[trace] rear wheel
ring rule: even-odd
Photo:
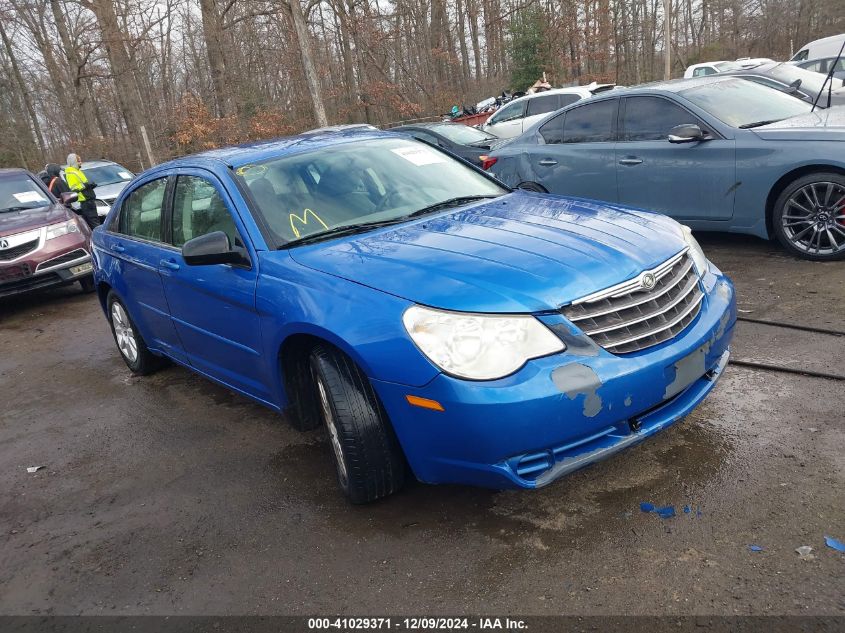
[[[134,374],[145,375],[153,372],[162,367],[166,361],[150,352],[147,346],[129,315],[124,305],[114,292],[110,292],[107,298],[107,303],[110,323],[112,328],[114,338],[124,362]]]
[[[831,261],[845,258],[845,175],[829,172],[820,172],[797,179],[782,192],[775,204],[773,219],[774,233],[787,250],[802,258],[819,261]]]
[[[548,193],[548,190],[541,185],[535,182],[523,182],[517,186],[517,189],[534,192],[543,193]]]
[[[404,483],[405,465],[402,452],[385,412],[368,379],[351,359],[335,349],[319,346],[311,353],[310,366],[319,408],[328,433],[333,452],[339,484],[350,501],[355,504],[367,503],[398,491]]]

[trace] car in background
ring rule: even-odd
[[[735,63],[739,64],[742,68],[750,68],[765,63],[771,63],[776,61],[770,58],[754,58],[744,57],[742,58],[738,58]]]
[[[521,134],[535,123],[543,118],[549,113],[581,100],[589,98],[598,93],[614,88],[614,84],[593,84],[587,86],[563,88],[548,90],[521,97],[510,102],[498,110],[480,126],[482,130],[503,139],[513,138]]]
[[[149,373],[166,357],[277,411],[289,409],[288,419],[301,430],[325,426],[340,487],[353,503],[365,503],[399,490],[408,472],[427,483],[459,483],[500,488],[536,488],[642,441],[681,419],[705,398],[727,365],[736,314],[733,284],[706,259],[688,230],[663,215],[511,190],[476,167],[402,134],[356,130],[296,137],[212,151],[157,166],[135,179],[117,200],[104,225],[94,232],[97,289],[120,355],[134,374]]]
[[[684,72],[684,78],[688,78],[712,75],[733,70],[740,70],[744,67],[740,63],[731,61],[718,61],[714,62],[707,62],[690,65]]]
[[[809,71],[820,73],[826,76],[830,71],[832,65],[834,69],[833,76],[840,80],[845,80],[845,57],[828,57],[809,61],[795,62],[794,65]]]
[[[697,230],[725,231],[778,239],[789,252],[807,259],[827,261],[845,258],[845,108],[812,109],[810,105],[791,96],[744,79],[721,75],[663,82],[617,91],[572,106],[544,120],[519,138],[490,153],[490,171],[508,185],[638,207],[664,213]]]
[[[800,62],[814,60],[823,58],[834,57],[839,54],[845,41],[845,34],[838,34],[813,41],[803,46],[790,60],[790,62]]]
[[[729,76],[737,76],[793,95],[809,103],[813,103],[818,98],[818,107],[828,107],[828,88],[830,88],[832,106],[845,104],[845,92],[842,91],[843,83],[841,79],[833,79],[831,86],[824,75],[797,67],[793,64],[777,62],[771,62],[741,70],[727,72],[722,74]],[[821,92],[825,93],[819,97]]]
[[[90,241],[91,233],[86,222],[52,196],[38,177],[23,169],[1,169],[0,174],[0,299],[36,290],[50,288],[79,282],[84,292],[92,292],[94,288]]]
[[[404,133],[438,148],[444,149],[476,165],[482,165],[482,156],[486,156],[492,146],[501,139],[488,132],[457,123],[444,122],[436,123],[420,123],[404,125],[390,129],[389,132]]]
[[[91,160],[83,162],[82,169],[88,179],[97,185],[95,189],[97,212],[100,217],[106,217],[115,199],[135,175],[132,171],[117,163],[106,160]],[[79,208],[77,203],[74,208]]]

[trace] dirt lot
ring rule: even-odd
[[[335,488],[328,443],[322,432],[298,434],[280,417],[179,367],[145,378],[132,378],[120,359],[96,299],[70,288],[0,304],[0,471],[5,482],[0,499],[0,612],[7,614],[370,614],[378,613],[663,614],[845,614],[845,556],[825,547],[823,535],[845,538],[845,383],[731,366],[707,401],[682,423],[642,445],[535,493],[411,485],[394,497],[369,507],[349,507]],[[706,237],[704,249],[736,281],[743,316],[845,330],[845,264],[816,264],[794,260],[771,244],[747,238]],[[845,338],[744,323],[738,326],[734,357],[845,375]],[[640,501],[674,505],[679,515],[668,520],[639,511]],[[814,560],[801,560],[794,550],[803,544],[814,547]],[[26,472],[33,465],[47,466],[34,475]]]

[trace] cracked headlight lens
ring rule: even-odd
[[[566,345],[535,317],[528,315],[495,315],[453,312],[433,309],[420,306],[412,306],[403,314],[403,324],[414,342],[427,358],[446,373],[459,377],[476,380],[491,380],[506,376],[518,370],[530,359],[548,355],[564,350]]]
[[[47,240],[53,239],[72,233],[80,232],[76,220],[71,220],[61,223],[47,226],[46,237]]]
[[[701,247],[695,238],[693,237],[691,229],[685,225],[681,225],[683,237],[689,248],[689,254],[691,257],[698,273],[699,277],[703,276],[707,270],[708,265],[708,261]]]

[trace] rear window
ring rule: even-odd
[[[577,107],[566,112],[563,134],[563,143],[605,142],[613,140],[613,119],[616,113],[617,100],[610,99]]]

